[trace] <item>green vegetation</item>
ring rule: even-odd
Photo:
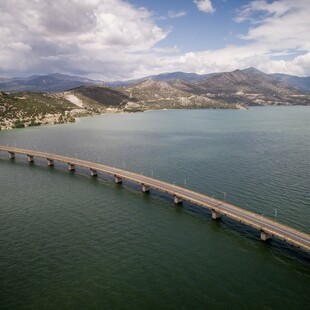
[[[37,122],[34,118],[32,119],[31,119],[30,123],[27,125],[30,127],[36,126],[40,126],[41,124],[41,122]]]
[[[60,115],[58,119],[58,123],[60,124],[64,123],[64,120],[63,115]]]
[[[42,124],[39,122],[33,122],[28,125],[30,127],[39,126]]]
[[[159,81],[148,80],[136,85],[123,87],[116,89],[99,86],[85,86],[72,89],[63,93],[45,93],[23,92],[8,94],[10,93],[0,92],[0,128],[22,128],[30,126],[39,126],[43,124],[52,124],[75,123],[75,117],[98,114],[110,110],[113,112],[123,111],[128,112],[141,112],[152,109],[231,109],[242,108],[243,101],[232,101],[228,98],[214,95],[208,97],[205,95],[197,93],[198,83],[195,87],[186,82],[178,81],[170,83]]]
[[[146,111],[146,109],[140,108],[124,108],[123,111],[125,112],[134,113],[138,112],[142,112]]]
[[[22,112],[25,117],[31,118],[32,116],[41,115],[63,113],[67,110],[69,110],[76,107],[76,106],[56,94],[38,93],[20,93],[8,94],[0,91],[0,104],[3,108],[0,111],[0,117],[9,117],[13,118],[18,116],[18,114]]]
[[[78,107],[64,98],[63,94],[38,93],[26,92],[10,94],[2,92],[0,92],[0,127],[7,128],[23,128],[27,126],[38,126],[42,124],[44,120],[60,114],[59,119],[60,123],[69,121],[70,122],[74,122],[75,120],[73,116],[68,112]],[[66,115],[67,112],[68,117]]]
[[[83,86],[71,90],[70,92],[74,93],[77,96],[83,100],[81,101],[85,101],[89,103],[95,103],[95,107],[100,109],[108,107],[112,107],[119,108],[123,103],[128,101],[129,97],[125,94],[117,90],[111,88],[98,86]]]
[[[67,122],[71,123],[75,123],[75,119],[70,113],[67,117]]]
[[[237,108],[235,104],[231,104],[224,102],[221,100],[215,100],[189,92],[188,90],[182,89],[182,83],[177,83],[171,84],[161,81],[148,80],[136,85],[118,88],[118,89],[130,98],[130,102],[125,107],[124,111],[141,111],[151,109],[201,109],[205,108],[212,109],[233,109]]]
[[[22,121],[18,120],[19,121],[15,121],[13,127],[14,128],[25,128],[25,125]]]

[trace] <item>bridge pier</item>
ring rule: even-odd
[[[54,160],[47,158],[48,167],[49,166],[51,166],[49,167],[54,166]]]
[[[116,175],[114,175],[114,179],[116,184],[121,184],[122,182],[122,178]]]
[[[75,164],[69,163],[68,164],[68,170],[71,171],[75,171]]]
[[[262,230],[260,232],[260,239],[264,241],[266,241],[270,239],[271,239],[271,235],[266,232]]]
[[[223,215],[218,212],[212,209],[211,211],[212,213],[212,218],[213,220],[217,220],[221,218],[222,216]]]
[[[143,184],[142,185],[142,192],[145,193],[150,192],[150,186]]]
[[[174,202],[175,204],[179,204],[182,203],[183,199],[182,201],[182,198],[175,195],[174,196]]]
[[[27,154],[28,162],[34,162],[34,156],[32,155]]]
[[[9,158],[11,159],[15,159],[15,153],[13,152],[8,152],[9,154]]]
[[[98,175],[97,170],[95,170],[91,168],[90,169],[91,176],[96,177]]]

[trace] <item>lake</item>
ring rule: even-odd
[[[258,232],[226,218],[212,222],[210,213],[188,203],[176,207],[171,197],[154,191],[143,195],[139,187],[129,182],[117,186],[109,176],[90,177],[87,170],[77,169],[76,173],[68,173],[64,164],[56,163],[55,168],[47,167],[46,162],[38,159],[34,164],[27,164],[25,157],[17,156],[17,160],[10,161],[6,153],[0,153],[0,309],[87,309],[91,308],[134,309],[215,309],[219,308],[258,309],[304,309],[310,302],[310,260],[308,254],[277,240],[266,243],[260,241]],[[143,174],[183,186],[232,203],[310,234],[310,107],[254,107],[247,110],[179,110],[153,111],[131,114],[111,114],[80,119],[77,123],[4,131],[0,131],[0,144],[50,152],[98,162]]]

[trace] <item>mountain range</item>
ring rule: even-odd
[[[228,109],[245,109],[249,106],[258,105],[310,105],[310,77],[301,78],[282,74],[266,74],[254,68],[204,75],[180,72],[168,73],[129,82],[125,82],[117,87],[112,87],[101,81],[97,81],[74,76],[55,74],[44,76],[34,76],[22,79],[0,79],[0,129],[10,128],[18,126],[31,126],[35,124],[55,123],[71,121],[76,117],[103,113],[109,111],[126,111],[133,112],[154,109],[192,109],[197,108]]]
[[[241,72],[249,76],[259,76],[271,83],[278,84],[279,82],[286,87],[295,89],[302,92],[310,92],[310,77],[301,77],[277,73],[271,74],[266,74],[252,67],[242,70],[237,70],[230,72],[213,73],[200,75],[195,73],[176,72],[153,75],[138,79],[132,80],[122,81],[106,82],[98,80],[94,80],[82,77],[66,75],[57,73],[45,75],[36,75],[25,78],[0,78],[0,91],[13,92],[29,91],[38,92],[59,92],[81,86],[91,85],[108,86],[113,88],[138,84],[144,81],[149,80],[162,81],[169,82],[177,80],[181,80],[195,84],[213,78],[217,76],[221,77],[234,72]]]
[[[23,78],[0,78],[0,90],[8,92],[26,92],[24,91],[33,92],[60,92],[69,89],[81,86],[88,85],[101,85],[105,84],[101,81],[88,79],[83,77],[66,75],[57,73],[52,74],[44,75],[34,75],[29,77]]]

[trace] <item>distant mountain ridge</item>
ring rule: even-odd
[[[119,87],[118,89],[135,98],[139,98],[140,102],[145,106],[152,104],[157,108],[175,108],[172,102],[177,106],[182,107],[181,101],[186,99],[187,103],[183,106],[187,108],[201,105],[201,107],[205,106],[202,101],[212,103],[214,108],[223,104],[228,105],[232,108],[238,105],[246,106],[261,105],[310,105],[310,94],[301,91],[296,88],[289,86],[284,82],[253,68],[245,70],[237,70],[230,72],[220,73],[194,83],[187,81],[178,79],[169,81],[147,80],[134,85]],[[194,97],[196,101],[196,104],[192,102]]]
[[[227,103],[241,103],[245,105],[283,105],[287,104],[292,105],[310,105],[310,94],[302,90],[300,90],[301,86],[296,84],[292,85],[270,74],[266,74],[254,68],[248,68],[244,70],[237,70],[230,72],[224,72],[192,84],[186,85],[186,87],[194,87],[191,92],[216,100],[221,100]]]
[[[268,82],[276,85],[280,84],[288,88],[293,88],[301,92],[310,92],[310,77],[301,77],[277,73],[271,74],[267,74],[252,67],[246,69],[229,72],[225,72],[205,74],[201,74],[181,72],[161,73],[163,74],[153,75],[138,79],[123,81],[106,82],[99,80],[94,80],[82,77],[62,74],[57,73],[45,75],[35,75],[25,78],[0,78],[0,90],[8,92],[33,91],[34,92],[59,92],[82,86],[95,85],[114,87],[128,86],[138,84],[144,81],[150,80],[170,82],[178,80],[193,84],[189,88],[195,88],[197,83],[211,79],[234,72],[242,72],[250,76],[260,76],[265,78]]]
[[[58,92],[67,90],[73,88],[86,85],[103,85],[104,83],[98,80],[93,80],[83,77],[66,75],[58,73],[52,73],[54,74],[42,75],[34,75],[26,78],[22,78],[0,79],[0,90],[8,92],[19,92],[23,91],[34,92]]]
[[[277,74],[272,74],[273,78],[284,83],[288,86],[293,87],[301,91],[310,92],[310,76],[308,77],[301,77],[288,75],[276,73]]]
[[[156,75],[153,75],[137,79],[122,81],[106,82],[107,85],[113,87],[127,86],[135,84],[138,84],[144,81],[150,80],[163,81],[170,82],[168,81],[179,80],[184,80],[190,82],[197,82],[201,80],[206,79],[213,76],[219,74],[217,73],[204,74],[202,75],[194,73],[178,72],[172,72],[170,73],[164,73]]]
[[[151,80],[164,81],[169,82],[177,80],[181,80],[192,83],[197,83],[201,81],[209,79],[219,75],[230,73],[231,72],[223,72],[204,74],[189,73],[181,72],[172,72],[170,73],[164,73],[156,75],[153,75],[138,79],[123,81],[106,82],[105,84],[111,87],[115,87],[126,86],[137,84],[147,80]],[[284,74],[276,73],[271,74],[267,74],[253,67],[250,67],[242,70],[238,70],[230,71],[232,72],[239,71],[249,75],[262,75],[266,78],[271,82],[275,83],[279,82],[283,82],[287,87],[296,89],[303,92],[310,92],[310,76],[306,77],[301,77]]]
[[[235,104],[228,104],[220,100],[211,99],[205,96],[201,96],[192,92],[177,87],[170,82],[153,80],[147,80],[138,84],[116,88],[119,91],[127,95],[130,100],[126,103],[125,108],[130,109],[136,108],[141,110],[156,109],[161,109],[165,108],[172,109],[177,109],[184,108],[182,109],[205,108],[237,108]]]

